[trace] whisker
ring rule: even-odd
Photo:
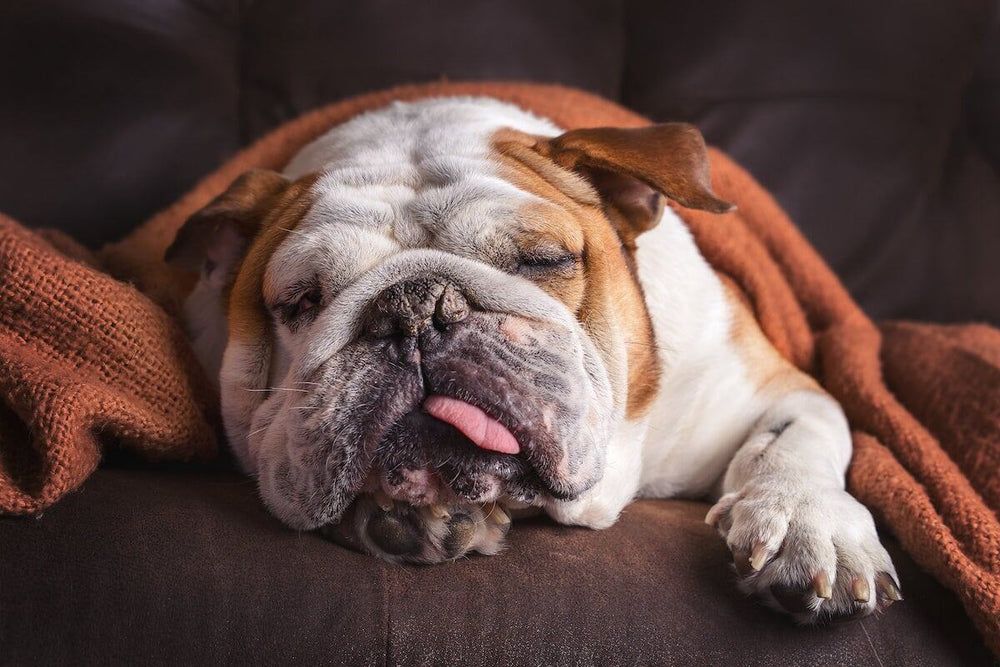
[[[257,429],[248,433],[246,437],[250,438],[248,437],[255,435],[259,433],[267,430],[270,426],[270,424],[269,424],[265,426]]]
[[[254,392],[288,391],[302,393],[308,393],[308,391],[304,389],[285,387],[252,388],[242,387],[243,391]]]
[[[497,503],[495,501],[490,504],[490,509],[489,513],[485,515],[482,521],[477,523],[483,524],[487,522],[491,518],[497,507]]]

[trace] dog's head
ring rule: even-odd
[[[337,520],[358,493],[377,489],[417,505],[461,499],[481,503],[502,497],[530,503],[579,497],[602,476],[606,448],[621,420],[641,415],[655,393],[659,369],[650,322],[633,265],[634,239],[659,221],[666,196],[686,206],[721,212],[731,207],[711,194],[704,143],[694,127],[675,123],[636,129],[589,129],[558,133],[539,119],[470,102],[448,104],[399,105],[343,125],[303,151],[282,175],[264,170],[248,173],[187,222],[167,255],[173,262],[202,270],[192,319],[210,318],[211,300],[220,302],[229,326],[219,378],[226,432],[243,466],[258,477],[262,498],[279,519],[304,530]]]

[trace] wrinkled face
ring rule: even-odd
[[[657,371],[648,316],[629,264],[631,238],[621,230],[620,212],[573,170],[560,167],[529,132],[553,134],[549,125],[507,107],[481,109],[438,101],[438,105],[401,105],[343,126],[304,151],[286,172],[295,182],[271,175],[250,176],[221,205],[226,216],[251,211],[254,223],[214,241],[202,282],[219,284],[230,331],[219,378],[228,438],[246,469],[257,474],[261,495],[274,514],[296,528],[310,529],[338,519],[359,493],[377,490],[414,504],[505,499],[528,503],[580,497],[601,478],[607,446],[622,419],[641,413],[655,389]]]
[[[281,362],[275,365],[275,383],[292,391],[276,391],[255,411],[248,440],[251,459],[257,461],[261,490],[275,511],[294,522],[302,515],[311,524],[334,520],[359,491],[380,488],[391,496],[417,504],[451,501],[453,495],[480,503],[505,495],[531,503],[541,494],[572,498],[589,488],[600,476],[604,448],[618,419],[607,364],[569,307],[520,274],[513,239],[480,239],[481,251],[471,242],[461,254],[445,251],[432,233],[405,247],[387,231],[309,218],[285,240],[269,262],[264,283],[265,298],[273,314]],[[479,446],[456,426],[427,414],[424,401],[431,396],[455,399],[484,413],[483,429],[498,423],[516,439],[516,451],[499,452]],[[559,252],[558,282],[579,281],[581,269],[563,248]],[[483,444],[488,444],[465,419],[454,420]],[[304,298],[300,290],[325,285]]]

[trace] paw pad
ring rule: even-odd
[[[395,511],[380,511],[374,513],[367,523],[367,534],[371,541],[388,554],[395,556],[414,554],[420,549],[421,541],[420,529],[411,518]]]
[[[354,550],[365,552],[393,562],[433,563],[455,559],[474,552],[490,555],[500,552],[511,522],[508,514],[498,505],[492,503],[482,506],[472,504],[438,505],[419,507],[392,500],[382,493],[360,496],[340,522],[322,527],[319,532],[329,539]]]

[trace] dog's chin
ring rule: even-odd
[[[502,500],[523,504],[534,504],[543,498],[552,496],[552,490],[532,468],[524,456],[517,454],[503,454],[483,450],[452,425],[436,419],[417,407],[406,414],[391,427],[376,449],[362,493],[380,492],[391,498],[415,505],[450,504],[459,502],[480,503]]]

